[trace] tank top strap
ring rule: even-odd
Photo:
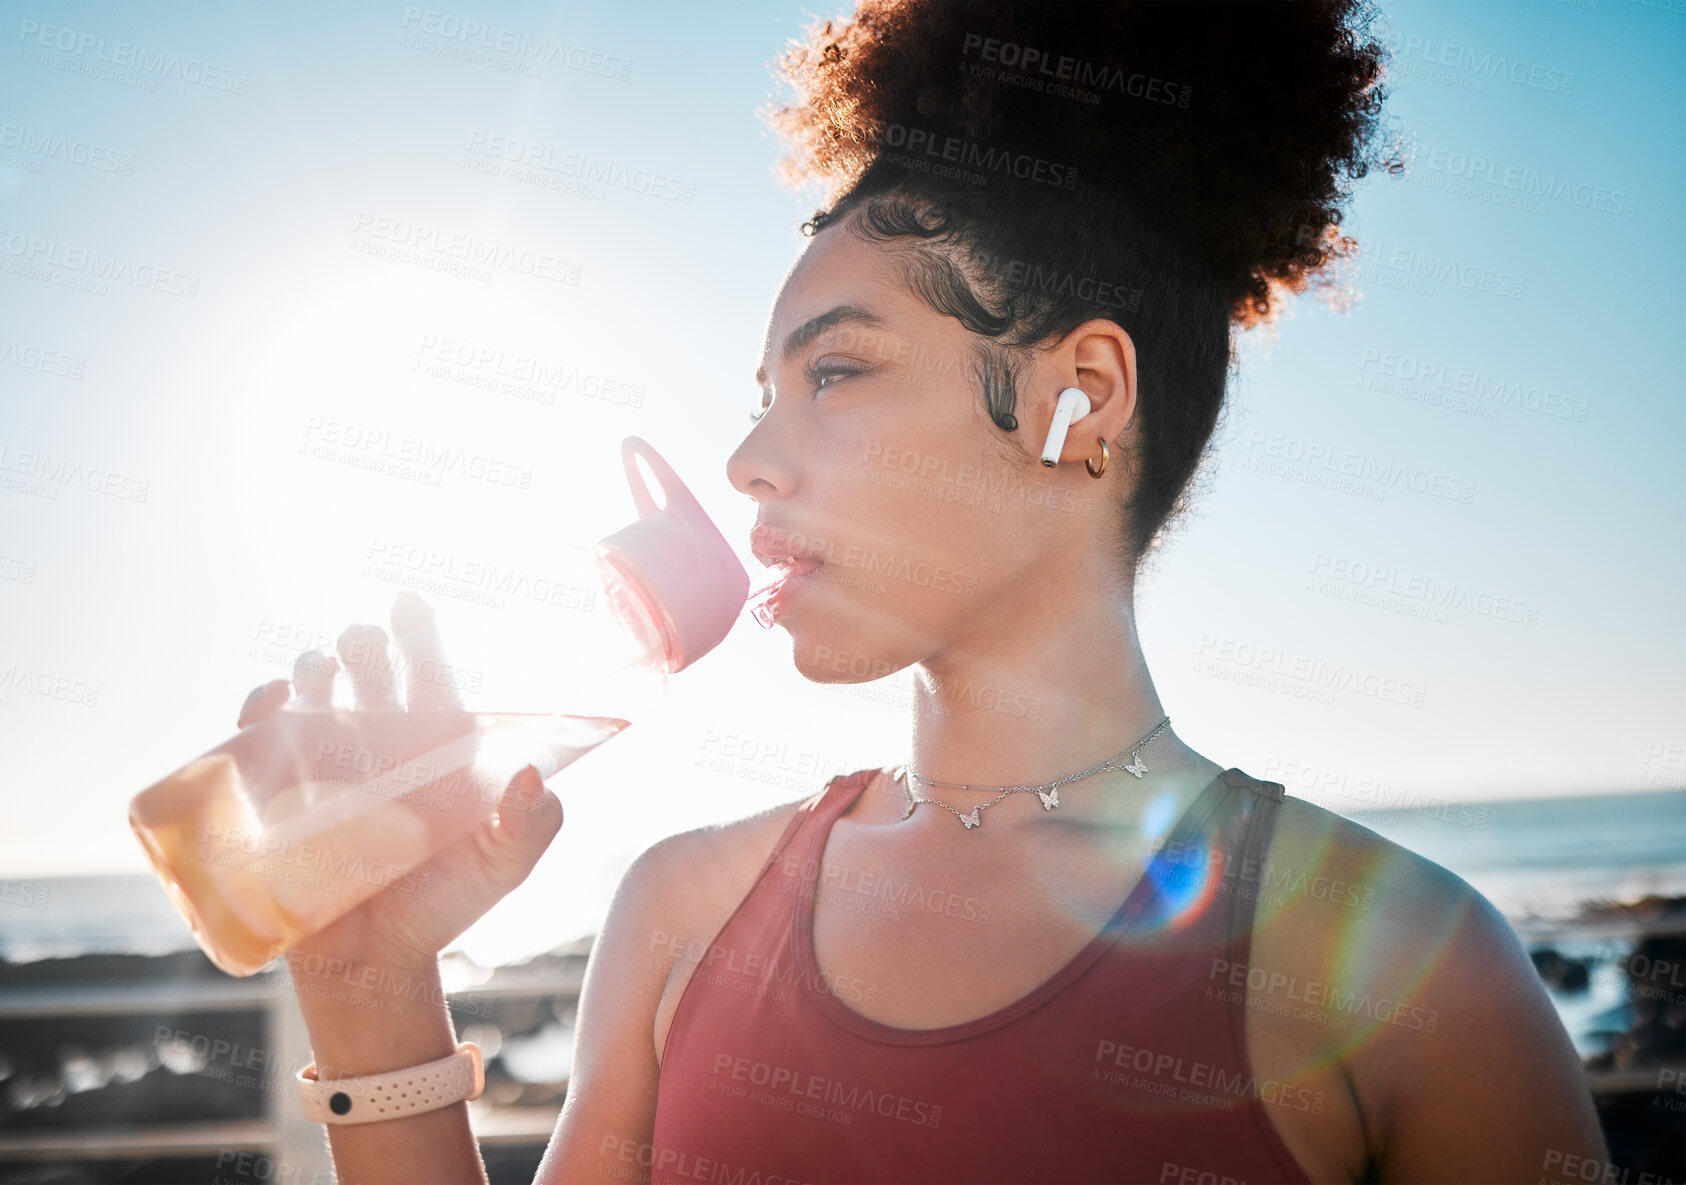
[[[756,878],[757,884],[793,844],[800,844],[802,835],[818,830],[821,834],[828,829],[831,822],[852,802],[867,782],[880,771],[875,767],[835,776],[819,791],[802,801],[761,866]]]
[[[1241,774],[1246,793],[1238,796],[1237,809],[1244,813],[1237,819],[1239,838],[1232,859],[1226,862],[1223,874],[1230,906],[1227,927],[1227,939],[1233,956],[1244,962],[1248,951],[1259,891],[1263,883],[1263,871],[1278,809],[1285,794],[1285,785]]]

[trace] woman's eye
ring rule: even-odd
[[[822,363],[805,368],[804,377],[809,386],[817,391],[830,385],[839,379],[856,375],[862,373],[866,368],[854,364]]]
[[[836,380],[860,374],[871,368],[851,363],[822,363],[807,365],[803,371],[804,381],[816,392],[833,384]],[[770,408],[773,397],[771,389],[765,387],[761,389],[759,406],[750,413],[750,419],[757,422]]]

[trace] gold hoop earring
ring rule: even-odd
[[[1103,475],[1109,460],[1109,451],[1107,443],[1104,438],[1098,438],[1102,452],[1100,469],[1092,468],[1092,458],[1085,458],[1085,467],[1090,476],[1097,479]]]

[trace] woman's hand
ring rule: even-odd
[[[287,957],[321,1080],[380,1073],[430,1063],[453,1052],[456,1038],[437,963],[438,952],[527,876],[562,824],[561,804],[529,765],[510,781],[491,820],[443,849],[415,871],[430,878],[425,896],[390,885],[294,948]],[[412,593],[403,593],[393,608],[392,622],[400,663],[391,663],[385,632],[374,626],[351,626],[338,639],[339,661],[318,652],[305,653],[294,666],[293,679],[264,684],[249,695],[237,721],[242,729],[275,717],[297,693],[301,708],[329,708],[334,677],[342,661],[353,681],[357,708],[395,709],[397,672],[406,672],[407,708],[428,711],[461,707],[448,685],[426,681],[441,669],[442,655],[431,609]],[[486,1183],[487,1177],[463,1102],[378,1123],[328,1128],[337,1179],[371,1183],[434,1180]]]
[[[561,827],[562,805],[529,765],[510,781],[491,820],[445,848],[415,871],[430,887],[425,896],[388,887],[302,943],[287,957],[294,967],[372,968],[376,973],[403,976],[436,963],[438,952],[526,878]],[[399,658],[396,668],[390,660],[386,632],[373,625],[348,626],[337,641],[339,660],[312,650],[296,660],[292,681],[277,680],[253,689],[241,709],[237,725],[243,729],[275,717],[296,697],[302,707],[328,707],[334,678],[341,662],[352,679],[357,708],[397,708],[396,684],[401,671],[406,685],[405,705],[412,710],[448,710],[461,707],[451,686],[426,677],[446,668],[431,608],[416,594],[400,593],[392,612],[393,637]]]

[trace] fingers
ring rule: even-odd
[[[392,638],[401,656],[405,674],[405,703],[410,710],[433,711],[462,710],[462,705],[437,627],[436,614],[423,598],[407,589],[397,595],[391,613]]]
[[[340,667],[335,658],[318,650],[311,650],[301,654],[296,661],[293,670],[292,684],[298,695],[300,708],[307,710],[326,710],[331,708],[335,677]]]
[[[516,774],[501,797],[496,814],[487,827],[487,838],[484,848],[488,877],[501,895],[513,889],[525,879],[561,828],[564,815],[558,796],[546,788],[536,769],[529,764]]]
[[[360,710],[379,709],[397,709],[397,673],[386,634],[380,627],[366,624],[356,624],[346,628],[337,639],[336,650],[353,684],[355,707]]]
[[[398,709],[399,685],[403,682],[405,707],[423,711],[461,710],[462,706],[445,657],[433,609],[415,593],[407,591],[398,595],[392,611],[392,643],[380,626],[356,624],[342,632],[336,644],[339,659],[351,679],[357,709]],[[331,697],[332,669],[327,669],[321,694]]]
[[[426,896],[385,893],[396,921],[382,928],[388,933],[408,933],[407,948],[425,954],[441,950],[526,879],[560,829],[562,818],[561,802],[545,788],[536,771],[526,766],[507,786],[493,818],[441,851],[423,866],[437,888]]]
[[[238,718],[237,727],[242,729],[273,716],[287,704],[291,694],[291,684],[286,680],[274,680],[252,690],[246,697]]]

